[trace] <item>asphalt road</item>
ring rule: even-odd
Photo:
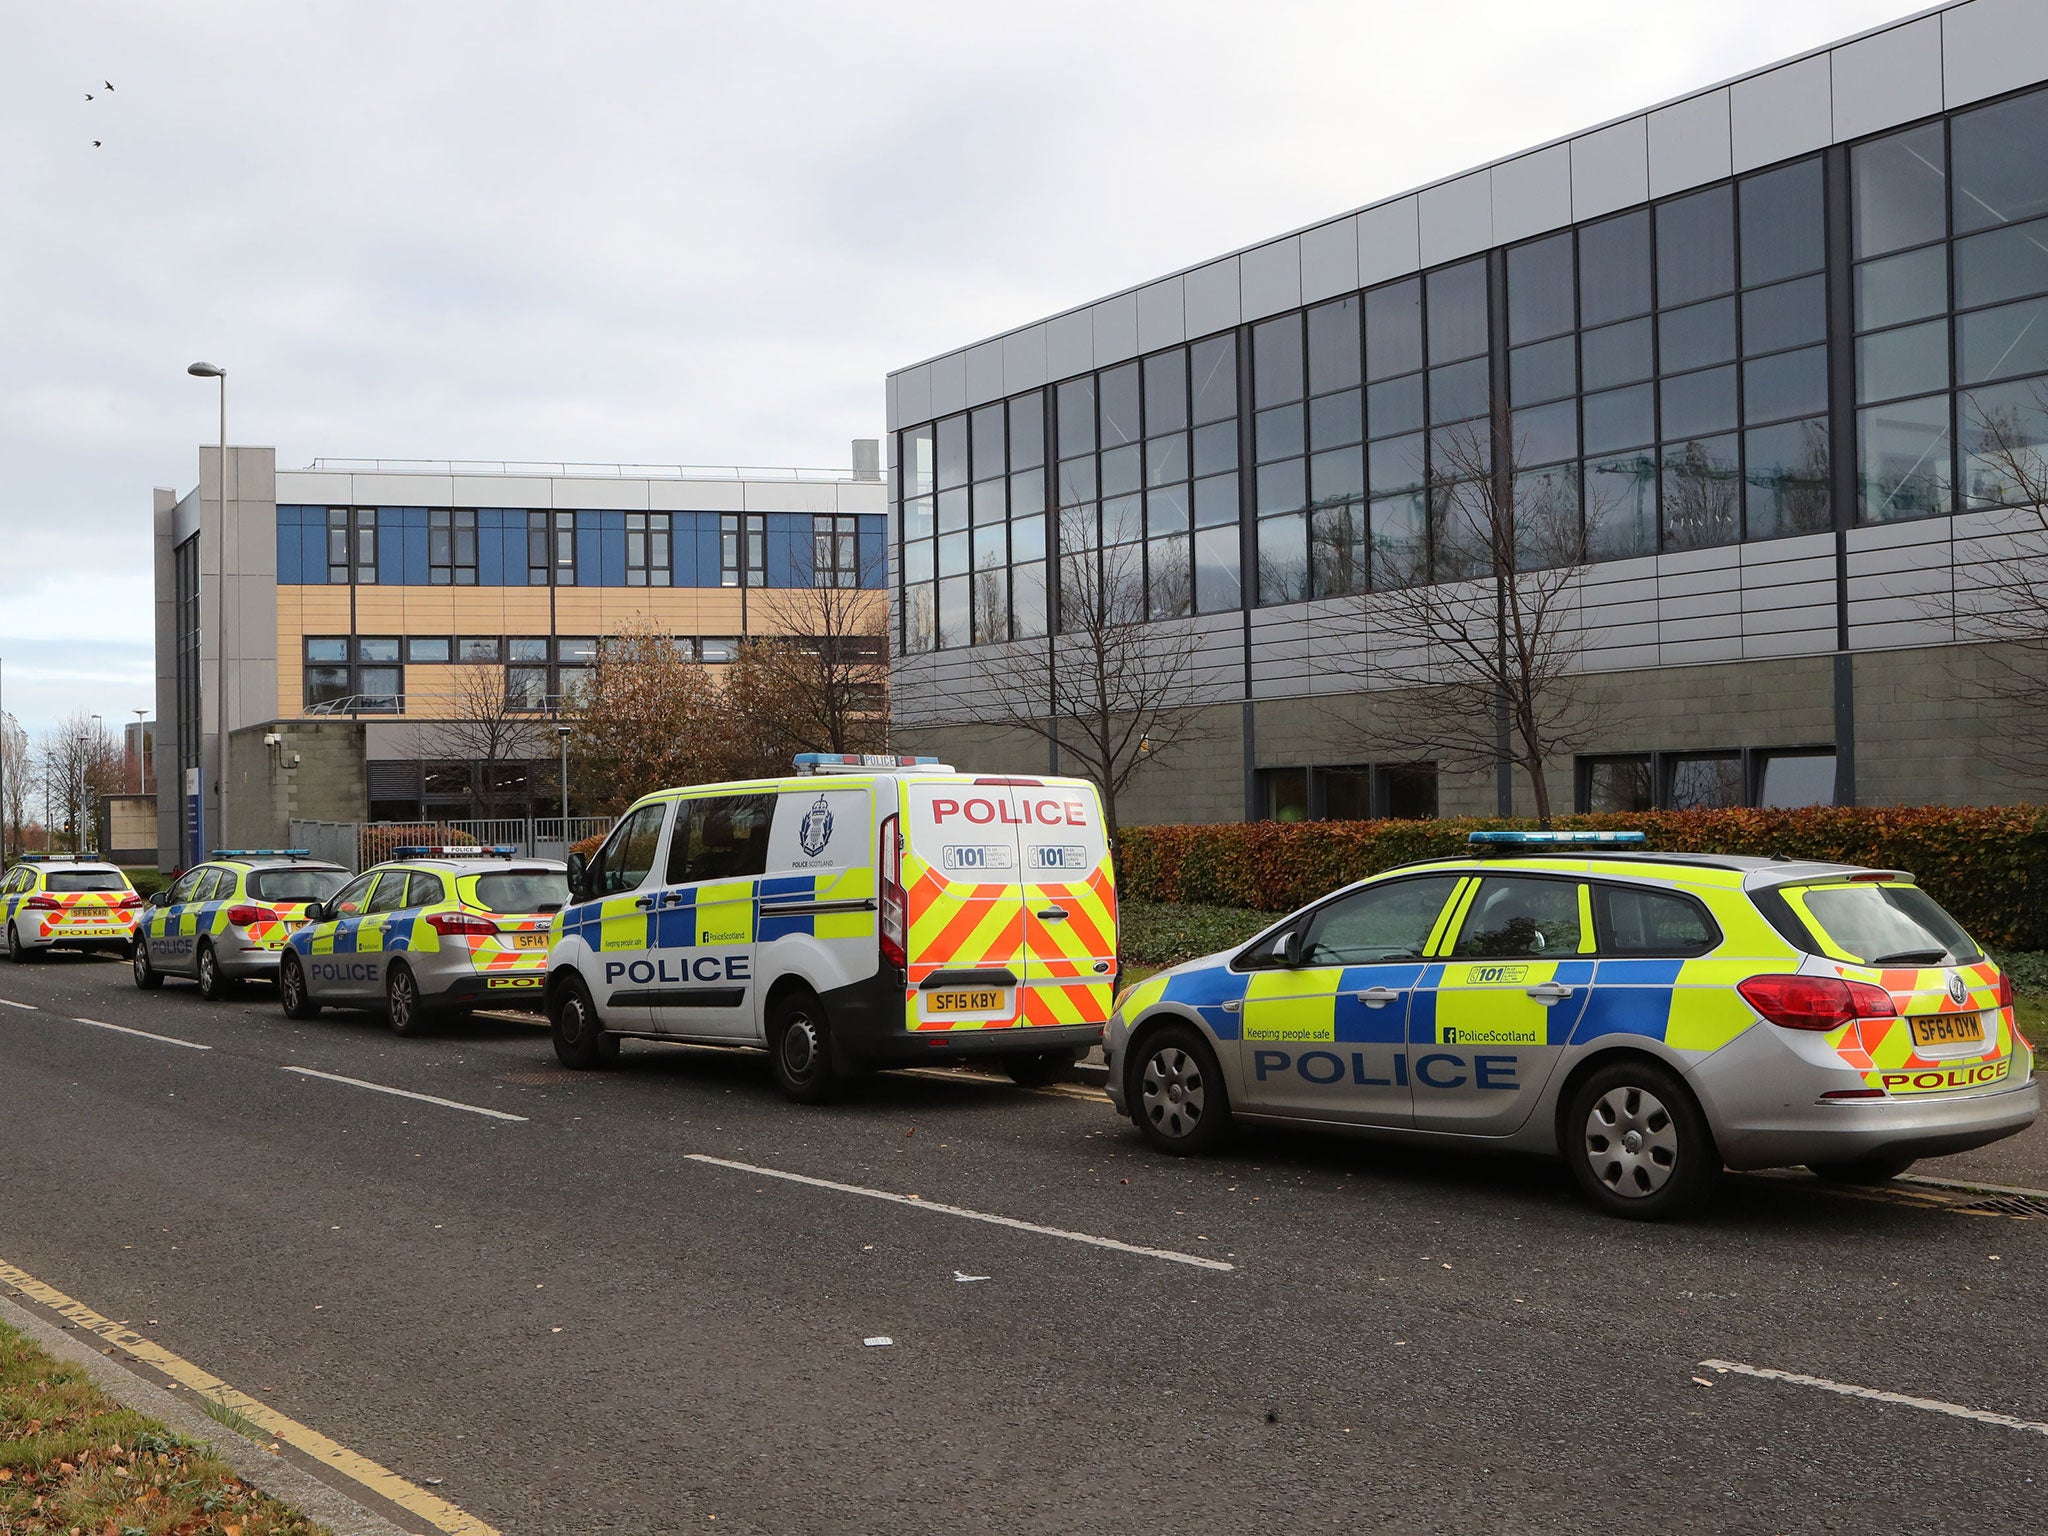
[[[1732,1178],[1707,1217],[1674,1227],[1617,1223],[1581,1205],[1562,1170],[1530,1161],[1437,1156],[1319,1137],[1262,1135],[1206,1162],[1161,1158],[1086,1091],[1029,1092],[950,1074],[888,1074],[824,1111],[786,1104],[751,1055],[629,1044],[615,1074],[562,1073],[539,1029],[486,1020],[429,1040],[399,1040],[366,1015],[288,1022],[268,992],[214,1006],[177,984],[142,995],[117,963],[61,958],[0,971],[0,1012],[0,1257],[146,1335],[510,1533],[1698,1530],[1763,1533],[2039,1530],[2048,1482],[2048,1433],[1700,1366],[1716,1358],[2048,1423],[2048,1377],[2037,1365],[2048,1224],[1830,1194],[1801,1177]],[[1927,1170],[2042,1185],[2048,1130]],[[957,1206],[1055,1230],[1022,1230],[701,1161],[704,1156]],[[508,1121],[284,1070],[322,1071],[525,1118]],[[1064,1232],[1228,1264],[1228,1271],[1074,1240]],[[82,1017],[211,1047],[201,1051],[75,1021]]]

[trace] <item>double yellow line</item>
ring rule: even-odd
[[[251,1397],[193,1363],[113,1321],[14,1266],[0,1260],[0,1281],[184,1386],[240,1414],[279,1441],[289,1445],[450,1536],[501,1536],[493,1527],[378,1464]]]

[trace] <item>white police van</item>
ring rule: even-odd
[[[574,1069],[610,1065],[625,1038],[766,1047],[779,1085],[799,1102],[822,1102],[844,1074],[881,1067],[988,1060],[1022,1083],[1050,1081],[1103,1036],[1116,981],[1116,907],[1112,868],[1095,787],[1074,778],[963,775],[929,757],[801,754],[793,777],[661,790],[635,803],[592,856],[570,860],[571,902],[554,921],[545,1000],[558,1058]]]

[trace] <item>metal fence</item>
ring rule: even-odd
[[[525,857],[563,859],[571,844],[609,831],[613,817],[553,817],[381,822],[290,821],[288,841],[292,847],[304,847],[314,856],[357,871],[387,855],[392,830],[434,828],[434,835],[483,846],[509,846]]]

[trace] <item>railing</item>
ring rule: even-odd
[[[460,475],[482,475],[754,481],[853,482],[857,477],[850,467],[722,466],[670,464],[607,464],[560,461],[475,461],[321,457],[306,466],[307,471]]]
[[[409,715],[417,718],[461,721],[495,717],[496,712],[487,710],[480,718],[477,698],[448,694],[416,693],[351,695],[304,706],[303,716]],[[568,695],[550,693],[535,700],[506,699],[501,713],[515,717],[556,717],[568,711],[571,702]]]
[[[292,820],[289,824],[289,846],[306,848],[312,856],[358,871],[391,855],[391,830],[431,827],[465,845],[472,843],[485,847],[510,846],[521,857],[563,859],[570,844],[610,831],[614,817],[529,818],[447,819],[428,816],[417,821],[349,822]]]

